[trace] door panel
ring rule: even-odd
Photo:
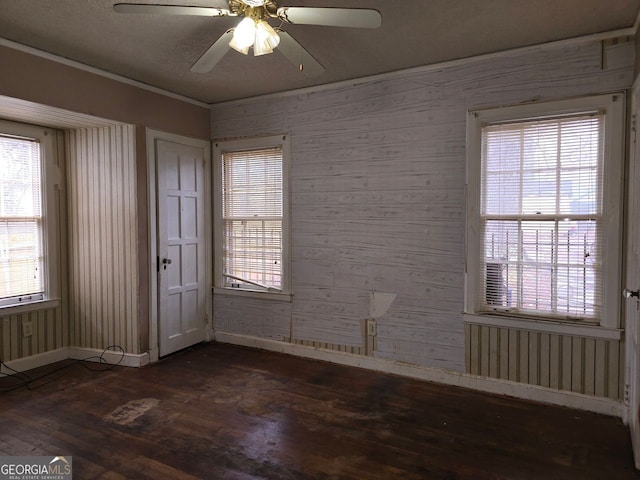
[[[156,144],[157,152],[157,178],[158,244],[159,266],[158,284],[159,308],[158,316],[159,354],[163,356],[205,340],[206,308],[206,265],[204,215],[204,164],[205,154],[204,149],[159,139]]]
[[[637,141],[637,120],[640,114],[640,106],[638,96],[640,92],[637,88],[632,98],[632,130],[630,135],[631,143],[631,152],[629,166],[629,196],[627,208],[627,224],[628,230],[626,259],[627,267],[626,288],[632,291],[640,290],[640,219],[637,212],[640,212],[640,147]],[[640,397],[640,383],[638,379],[640,372],[640,356],[637,348],[640,343],[640,308],[639,297],[626,295],[625,322],[627,378],[626,387],[628,391],[625,399],[629,405],[628,419],[632,440],[636,468],[640,468],[640,428],[639,419]]]

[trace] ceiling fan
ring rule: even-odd
[[[235,27],[228,30],[215,42],[211,45],[191,67],[191,71],[197,73],[206,73],[211,71],[227,52],[231,48],[246,55],[252,47],[255,56],[271,53],[276,47],[290,62],[299,67],[303,74],[309,77],[317,76],[324,71],[324,67],[299,43],[281,27],[286,24],[298,24],[361,28],[378,28],[381,24],[381,15],[377,10],[369,9],[320,7],[279,7],[274,0],[228,0],[228,9],[208,7],[127,3],[116,3],[113,8],[118,13],[179,15],[188,16],[230,17],[244,17]],[[275,28],[269,24],[269,20],[281,21]]]

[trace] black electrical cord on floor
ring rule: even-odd
[[[110,345],[104,349],[100,355],[92,356],[72,361],[40,375],[35,378],[23,372],[18,371],[10,367],[0,360],[0,366],[13,373],[5,374],[0,372],[0,393],[13,391],[25,387],[30,390],[34,390],[54,381],[67,373],[69,368],[78,364],[91,371],[100,372],[111,370],[120,364],[124,358],[125,354],[125,350],[119,345]],[[117,363],[108,363],[105,358],[105,355],[108,350],[119,350],[121,355]],[[41,379],[46,379],[59,372],[64,372],[60,376],[38,383]],[[9,384],[5,385],[6,380]]]

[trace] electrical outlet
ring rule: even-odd
[[[367,335],[370,336],[375,336],[376,334],[376,321],[372,319],[368,319],[367,322]]]
[[[22,324],[22,329],[23,337],[28,337],[33,335],[33,326],[31,321],[24,321]]]

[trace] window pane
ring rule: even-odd
[[[566,120],[561,123],[560,142],[561,153],[560,158],[561,167],[564,169],[577,168],[575,167],[590,169],[598,167],[600,155],[600,131],[602,126],[601,117],[595,115],[590,117],[584,117]]]
[[[37,222],[11,222],[4,220],[0,222],[0,267],[2,274],[0,281],[0,298],[11,297],[41,292],[41,258],[39,246],[39,226]]]
[[[511,266],[517,264],[518,252],[518,222],[487,222],[485,226],[484,278],[484,297],[487,305],[506,307],[511,307],[513,290],[510,286],[510,279],[513,275]],[[513,279],[517,281],[517,276]]]
[[[595,287],[596,281],[599,274],[595,269],[587,267],[583,268],[577,267],[564,266],[559,268],[557,276],[558,303],[556,312],[565,314],[569,316],[583,316],[587,317],[596,315],[598,311],[598,303],[597,291]]]
[[[521,213],[526,214],[554,214],[557,210],[557,170],[534,170],[522,176],[522,204]]]
[[[523,312],[552,314],[560,316],[596,317],[601,302],[600,227],[602,167],[600,133],[603,121],[602,116],[590,115],[582,117],[542,120],[512,124],[487,126],[483,130],[483,178],[482,187],[484,234],[483,283],[482,299],[490,309],[511,309]]]
[[[224,191],[224,217],[270,216],[282,216],[282,154],[281,149],[255,150],[253,151],[224,153],[223,187]]]
[[[39,144],[32,140],[0,136],[0,299],[43,293],[42,245],[40,151]]]
[[[597,233],[597,224],[594,220],[574,221],[566,220],[559,222],[558,230],[558,263],[561,265],[594,265],[597,260],[600,256]]]
[[[560,170],[560,191],[559,195],[560,203],[560,210],[569,214],[576,214],[597,215],[601,210],[599,176],[599,172],[597,167],[581,167],[577,168],[569,168]]]
[[[243,220],[239,221],[227,220],[225,224],[225,273],[232,276],[230,283],[246,280],[267,287],[280,289],[282,272],[281,264],[282,240],[282,225],[280,221]]]
[[[520,270],[516,269],[510,280],[510,286],[517,292],[518,308],[524,311],[536,311],[540,310],[553,311],[553,275],[556,249],[556,221],[551,221],[521,221]]]
[[[40,150],[38,142],[27,140],[0,136],[0,169],[1,175],[0,179],[2,195],[0,202],[0,217],[40,217],[41,213],[40,186]]]
[[[565,221],[559,223],[558,234],[557,286],[558,292],[558,311],[571,315],[579,315],[592,316],[596,314],[599,301],[599,291],[598,280],[601,267],[599,259],[601,258],[597,224],[595,221]]]
[[[523,264],[521,274],[521,281],[516,289],[518,301],[518,309],[525,312],[548,311],[553,311],[553,278],[552,270],[549,265]]]
[[[521,181],[520,172],[512,172],[508,171],[504,172],[487,172],[486,176],[485,185],[488,192],[501,192],[501,195],[485,195],[484,200],[485,202],[484,209],[487,214],[494,215],[501,215],[518,214],[521,209],[520,203],[521,197]]]
[[[558,138],[559,122],[551,121],[552,122],[545,121],[541,122],[531,122],[524,124],[517,124],[508,128],[517,128],[522,131],[523,153],[523,169],[533,171],[551,169],[556,169],[558,160]]]
[[[486,171],[519,171],[521,166],[522,148],[522,134],[520,130],[503,128],[487,127],[483,132],[483,148],[485,161],[484,166]]]
[[[591,220],[581,221],[534,221],[525,220],[521,221],[487,221],[485,225],[484,282],[484,297],[487,306],[514,309],[526,312],[547,312],[580,317],[596,315],[600,299],[600,288],[598,280],[600,271],[600,256],[596,222]]]
[[[517,259],[518,237],[518,222],[500,221],[487,221],[485,225],[484,245],[485,249],[485,260],[495,262],[506,262]]]
[[[282,289],[282,217],[283,211],[282,148],[271,148],[258,150],[227,152],[223,154],[223,207],[224,233],[224,256],[223,265],[226,285],[236,285],[246,288],[267,288]]]
[[[600,169],[602,116],[589,115],[573,118],[555,119],[487,126],[482,131],[483,172],[482,193],[482,213],[488,215],[513,215],[542,214],[553,215],[565,213],[596,214],[600,211],[601,183]]]

